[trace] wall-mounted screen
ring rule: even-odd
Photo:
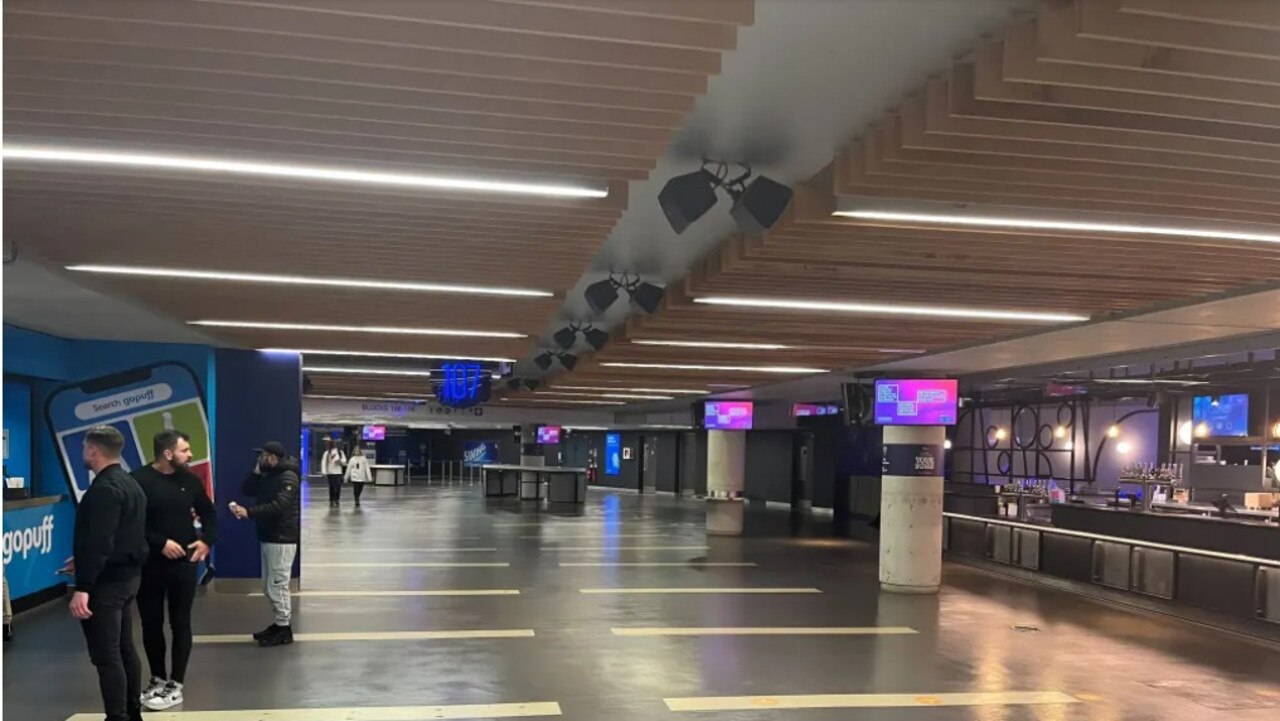
[[[837,404],[793,403],[791,414],[794,417],[806,417],[815,416],[838,415],[841,411],[841,407]]]
[[[621,441],[620,434],[614,433],[608,433],[605,437],[605,456],[604,465],[605,475],[614,476],[620,475],[621,463]]]
[[[1247,394],[1233,394],[1218,396],[1198,396],[1193,399],[1193,422],[1198,426],[1202,423],[1208,426],[1207,433],[1197,435],[1206,435],[1210,437],[1248,436],[1249,398]]]
[[[561,442],[561,426],[540,426],[537,430],[537,443],[545,445],[555,445]]]
[[[709,430],[750,430],[753,426],[753,403],[749,401],[710,401],[705,403],[705,428]]]
[[[875,384],[875,398],[874,411],[875,423],[882,425],[953,425],[957,422],[958,404],[958,382],[954,379],[876,379]]]
[[[365,425],[362,429],[361,440],[370,441],[377,441],[384,440],[386,436],[386,426],[382,425]]]

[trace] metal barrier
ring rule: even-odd
[[[1280,560],[1185,547],[985,517],[944,512],[943,549],[1033,571],[1245,617],[1280,625]]]

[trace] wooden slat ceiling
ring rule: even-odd
[[[184,320],[215,319],[468,328],[539,334],[625,210],[628,181],[645,179],[737,39],[738,27],[753,22],[753,0],[431,0],[274,0],[270,3],[229,0],[15,0],[5,3],[5,144],[86,147],[608,187],[608,199],[552,200],[164,171],[5,162],[5,232],[27,251],[58,264],[101,263],[520,287],[555,292],[558,297],[530,299],[289,288],[96,276],[88,281]],[[252,331],[215,332],[244,347],[307,347],[521,357],[531,341]]]
[[[814,366],[833,369],[852,368],[893,357],[873,349],[930,349],[984,342],[1037,325],[929,320],[697,306],[692,298],[713,295],[937,305],[1097,314],[1128,310],[1280,278],[1280,244],[1138,235],[981,229],[831,217],[840,196],[870,207],[879,199],[1013,206],[1093,221],[1101,211],[1117,212],[1149,225],[1213,227],[1275,234],[1280,231],[1280,1],[1057,0],[1043,4],[1038,16],[977,47],[841,151],[826,170],[801,187],[783,220],[762,238],[731,237],[667,295],[658,314],[631,323],[610,345],[553,382],[588,385],[621,379],[640,384],[728,382],[753,383],[784,377],[756,373],[647,370],[606,367],[608,362]],[[629,342],[648,338],[796,345],[792,351],[641,347]]]

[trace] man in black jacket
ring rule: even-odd
[[[144,567],[137,601],[142,625],[143,643],[152,678],[142,697],[143,706],[150,710],[164,710],[183,703],[183,684],[193,642],[191,622],[192,608],[196,592],[198,564],[207,558],[217,533],[217,515],[202,480],[187,468],[192,452],[188,434],[175,430],[165,430],[155,435],[153,442],[154,462],[131,473],[147,497],[146,537],[150,548],[150,554]],[[167,673],[164,625],[166,602],[173,640],[172,671]],[[200,519],[201,533],[197,534],[193,521],[193,512]]]
[[[107,721],[141,721],[141,665],[132,637],[132,607],[139,588],[142,567],[148,552],[145,536],[146,499],[138,485],[121,467],[120,458],[125,439],[116,428],[104,425],[90,428],[83,442],[83,463],[93,474],[92,483],[79,502],[74,530],[73,561],[75,589],[69,605],[72,615],[81,621],[90,657],[97,670]]]
[[[264,592],[273,609],[273,623],[253,636],[261,646],[274,646],[292,643],[290,583],[292,565],[296,556],[300,532],[300,484],[298,462],[289,456],[283,444],[273,441],[263,444],[254,471],[243,483],[242,494],[254,498],[254,504],[247,507],[232,502],[231,510],[238,519],[254,518],[261,547],[261,568]]]

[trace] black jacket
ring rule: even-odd
[[[95,584],[129,579],[139,574],[148,553],[145,530],[146,498],[136,481],[117,464],[101,469],[78,504],[74,532],[73,546],[76,590],[92,594]]]
[[[300,492],[299,465],[296,459],[282,459],[275,468],[267,469],[261,474],[251,473],[242,484],[242,495],[254,497],[254,505],[247,506],[249,516],[255,520],[259,542],[289,544],[299,542],[300,532]]]
[[[149,563],[172,562],[162,554],[166,541],[172,540],[185,548],[198,539],[212,546],[216,540],[218,527],[217,514],[200,478],[185,468],[172,474],[165,474],[146,464],[130,473],[142,489],[147,499],[146,538],[151,552]],[[192,518],[193,509],[200,519],[201,533],[197,537]]]

